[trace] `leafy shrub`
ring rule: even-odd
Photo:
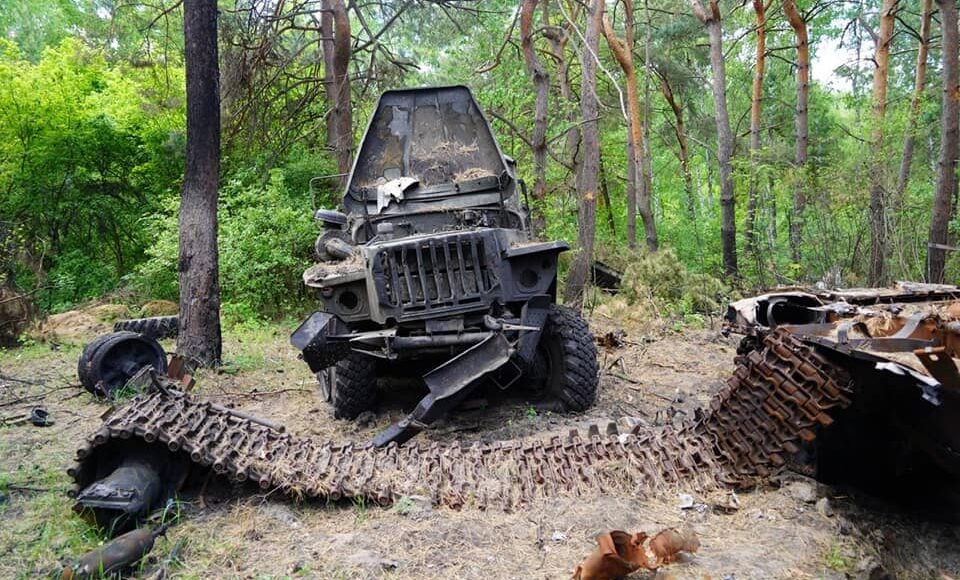
[[[288,313],[305,299],[301,284],[302,271],[310,264],[313,240],[316,233],[306,200],[293,198],[287,188],[281,171],[273,170],[266,184],[250,184],[237,180],[228,181],[221,189],[219,213],[219,247],[221,296],[225,318],[228,323],[251,322],[255,319],[272,318]],[[164,207],[164,211],[148,218],[146,227],[153,235],[154,245],[147,250],[148,258],[138,269],[132,284],[144,295],[153,298],[177,300],[177,223],[178,199],[172,198]]]
[[[652,298],[668,313],[687,314],[701,313],[710,314],[717,312],[723,307],[730,292],[728,288],[718,279],[707,274],[688,271],[680,261],[672,248],[664,248],[657,252],[640,252],[629,263],[623,275],[621,292],[626,300],[632,303]]]
[[[606,260],[615,267],[624,270],[619,295],[599,300],[594,313],[627,326],[644,326],[657,322],[675,322],[685,324],[702,320],[701,315],[710,315],[719,312],[731,297],[731,291],[719,280],[707,274],[689,271],[681,262],[672,248],[664,248],[657,252],[639,251],[627,254],[621,253],[617,256],[606,256]]]
[[[115,270],[109,262],[105,261],[99,256],[91,255],[80,250],[71,250],[59,255],[54,266],[49,269],[47,281],[49,288],[43,295],[44,306],[48,311],[56,312],[69,309],[75,303],[105,294],[117,286],[118,280]]]

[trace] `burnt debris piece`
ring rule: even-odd
[[[64,569],[59,577],[66,580],[97,579],[114,578],[124,570],[132,568],[152,550],[157,537],[164,535],[169,525],[162,525],[152,529],[148,528],[137,529],[126,533],[115,538],[103,546],[92,551],[79,558],[75,564]]]
[[[558,255],[569,248],[563,241],[539,242],[532,239],[522,183],[516,177],[514,161],[503,154],[477,102],[465,86],[388,91],[382,95],[370,119],[338,210],[321,209],[314,215],[324,228],[315,245],[319,262],[304,272],[304,283],[317,291],[320,307],[290,338],[319,380],[323,397],[331,404],[336,418],[353,419],[377,405],[377,378],[394,376],[402,366],[432,369],[422,376],[428,391],[411,414],[376,437],[376,446],[403,442],[459,404],[480,385],[523,386],[554,395],[569,411],[583,411],[595,403],[598,372],[594,342],[580,314],[556,305]]]
[[[700,546],[699,538],[692,530],[667,528],[651,537],[643,531],[633,534],[618,530],[603,533],[596,538],[598,545],[594,552],[575,569],[573,576],[574,580],[612,580],[624,577],[638,570],[654,570],[677,561],[683,553],[691,554],[696,552]]]
[[[615,293],[619,292],[622,282],[623,272],[617,270],[613,267],[599,260],[594,260],[591,273],[592,277],[592,281],[595,286],[604,290],[610,293]]]

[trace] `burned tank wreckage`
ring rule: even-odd
[[[536,242],[531,239],[528,211],[521,198],[524,186],[516,177],[513,161],[502,153],[481,110],[466,86],[390,91],[381,96],[362,141],[342,199],[343,212],[319,210],[316,217],[325,227],[315,246],[322,261],[303,273],[306,286],[316,288],[324,306],[294,331],[291,340],[320,381],[322,392],[338,417],[351,419],[376,405],[378,378],[401,374],[401,365],[424,369],[423,382],[429,391],[411,414],[376,437],[375,444],[402,443],[462,401],[484,381],[504,389],[515,385],[553,394],[568,410],[583,411],[595,402],[598,373],[594,341],[580,313],[556,303],[558,254],[569,248],[564,242]]]
[[[798,468],[828,483],[845,482],[911,505],[936,501],[946,517],[960,517],[960,384],[960,290],[957,286],[902,282],[892,288],[832,290],[785,288],[729,305],[724,330],[743,335],[738,351],[742,356],[760,347],[771,332],[784,331],[815,348],[829,362],[848,373],[852,380],[851,405],[835,415],[835,426],[821,430],[796,458]]]

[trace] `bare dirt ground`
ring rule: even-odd
[[[739,509],[728,514],[713,507],[729,500],[728,492],[675,489],[647,501],[628,496],[557,497],[515,512],[437,509],[414,497],[387,509],[356,503],[294,502],[285,498],[213,482],[202,495],[185,497],[177,506],[181,519],[158,543],[149,560],[133,573],[135,577],[220,578],[566,578],[595,545],[595,535],[613,529],[654,532],[666,527],[690,527],[700,536],[701,550],[681,562],[637,578],[947,578],[960,576],[960,526],[933,522],[848,489],[830,488],[789,472],[762,487],[738,492]],[[108,407],[75,386],[79,346],[44,343],[0,353],[0,578],[53,575],[66,561],[103,542],[97,532],[70,511],[68,467],[81,440],[94,431]],[[490,398],[454,415],[419,437],[440,441],[474,441],[546,436],[610,421],[661,424],[706,403],[732,371],[735,342],[709,329],[628,334],[622,347],[601,350],[602,378],[598,406],[581,416],[558,414],[516,396],[502,403]],[[335,421],[316,392],[314,379],[287,341],[286,327],[226,336],[225,368],[199,375],[197,393],[283,424],[294,434],[337,440],[365,441],[402,414],[418,395],[391,396],[378,412],[359,422]],[[48,428],[16,423],[16,418],[37,404],[45,407],[57,423]],[[593,320],[596,334],[619,330],[609,320]]]

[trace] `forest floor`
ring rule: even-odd
[[[185,497],[178,506],[180,520],[157,544],[149,559],[133,574],[137,577],[220,578],[569,578],[575,566],[594,549],[596,535],[614,529],[654,533],[665,527],[690,527],[700,536],[700,552],[640,578],[935,578],[943,580],[960,576],[960,526],[937,523],[851,490],[825,486],[788,472],[761,487],[738,493],[740,509],[728,514],[711,508],[729,492],[702,493],[684,488],[650,501],[615,495],[549,499],[515,512],[441,509],[412,500],[384,509],[357,503],[294,502],[268,493],[256,494],[224,484],[210,486],[201,497]],[[76,364],[81,346],[46,342],[0,352],[0,420],[14,417],[42,404],[57,423],[43,428],[25,424],[0,427],[0,578],[52,575],[66,562],[103,542],[97,532],[71,511],[70,480],[65,472],[82,440],[95,430],[108,407],[76,386]],[[713,329],[661,329],[648,334],[628,329],[621,347],[600,350],[602,373],[598,405],[583,415],[556,414],[514,397],[456,413],[419,436],[430,440],[471,442],[547,436],[614,420],[659,424],[707,403],[732,371],[736,343]],[[278,327],[225,335],[225,365],[220,372],[199,373],[196,393],[285,425],[294,434],[334,440],[366,441],[404,412],[418,395],[394,397],[363,423],[334,420],[316,391],[314,379],[287,340],[289,328]],[[597,316],[591,322],[595,334],[624,330]],[[682,508],[681,493],[693,495],[693,507]]]

